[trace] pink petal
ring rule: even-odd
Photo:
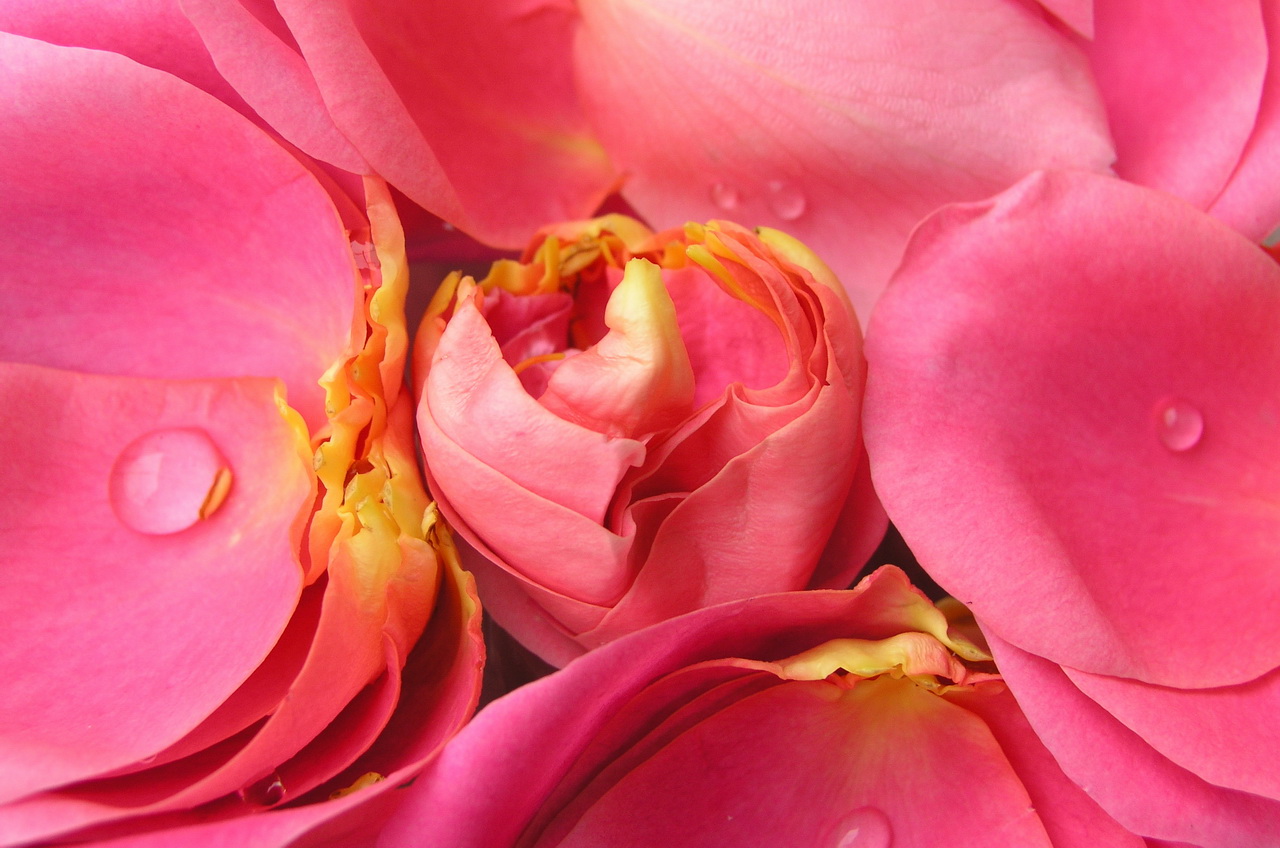
[[[1117,154],[1116,171],[1123,178],[1178,195],[1201,208],[1208,208],[1231,176],[1254,127],[1268,64],[1268,44],[1257,0],[1233,0],[1204,6],[1148,0],[1096,0],[1095,37],[1086,48],[1106,107]]]
[[[547,839],[537,844],[572,846],[600,845],[605,839],[613,846],[695,846],[721,844],[830,845],[859,836],[872,845],[871,833],[883,831],[897,845],[927,845],[943,827],[954,846],[1050,846],[1037,817],[1028,814],[1030,799],[981,720],[908,682],[884,676],[843,690],[825,681],[787,683],[738,701],[683,733],[630,771],[594,804],[563,839]],[[960,792],[967,798],[962,806],[950,802]]]
[[[1013,698],[1003,686],[989,685],[976,688],[954,687],[943,696],[981,717],[995,737],[1029,793],[1033,804],[1052,841],[1053,848],[1090,848],[1101,845],[1143,848],[1143,839],[1123,828],[1077,785],[1071,782],[1037,736]]]
[[[10,798],[113,770],[157,753],[203,721],[265,656],[289,620],[301,588],[297,520],[313,499],[310,474],[298,452],[294,433],[277,411],[273,382],[258,380],[173,382],[79,375],[11,363],[0,370],[8,417],[3,433],[10,480],[0,495],[6,566],[0,593],[4,678],[9,681],[0,715],[0,737],[4,744],[3,797]],[[137,439],[178,432],[214,446],[230,471],[231,487],[225,501],[202,520],[192,515],[189,528],[139,529],[152,502],[137,488],[155,453],[121,466],[118,459]],[[207,493],[213,470],[186,439],[160,448],[161,462],[186,461],[182,474],[149,478],[178,498],[190,487]],[[50,568],[50,555],[67,567]]]
[[[1201,848],[1265,848],[1274,844],[1274,834],[1280,831],[1280,802],[1214,786],[1169,761],[1073,686],[1063,670],[1046,660],[1015,648],[986,630],[998,665],[1036,734],[1052,752],[1065,773],[1092,796],[1114,819],[1135,832],[1159,839],[1190,843]]]
[[[417,203],[482,240],[511,247],[521,244],[545,221],[584,217],[604,198],[616,178],[602,151],[586,130],[572,82],[568,42],[573,21],[570,11],[553,4],[463,0],[426,7],[409,0],[347,3],[328,0],[276,0],[275,11],[288,29],[289,40],[271,46],[272,62],[249,62],[236,34],[252,28],[251,21],[231,32],[224,15],[201,15],[195,23],[210,32],[209,47],[249,102],[282,110],[289,120],[286,135],[310,153],[301,133],[289,134],[296,126],[323,126],[324,119],[305,114],[317,108],[311,86],[291,53],[296,42],[333,125],[374,169]],[[283,73],[291,80],[291,90],[305,95],[299,106],[278,83]],[[502,179],[493,179],[494,163],[502,163]]]
[[[1273,566],[1280,455],[1271,450],[1280,414],[1280,268],[1254,245],[1178,200],[1106,177],[1074,172],[1032,176],[996,201],[942,212],[921,230],[869,333],[865,431],[874,477],[887,511],[927,570],[1001,637],[1031,652],[1080,669],[1181,687],[1208,687],[1247,681],[1280,665],[1280,572]]]
[[[325,418],[317,378],[346,350],[351,336],[356,276],[346,237],[329,196],[296,160],[235,112],[177,79],[112,54],[62,48],[1,34],[5,87],[24,93],[0,104],[0,178],[1,261],[8,270],[0,282],[0,312],[13,318],[0,340],[0,358],[90,372],[173,378],[270,375],[284,379],[290,401],[315,429]],[[131,167],[137,162],[165,162],[165,168]]]
[[[621,476],[644,457],[643,445],[629,438],[611,438],[559,418],[528,395],[509,365],[504,362],[487,324],[470,300],[458,305],[436,349],[424,393],[424,407],[443,434],[463,446],[475,459],[497,470],[528,491],[565,506],[595,522],[601,522]]]
[[[1084,37],[1090,39],[1094,37],[1094,10],[1095,0],[1038,0],[1043,7]]]
[[[603,317],[610,332],[588,349],[564,361],[556,370],[539,402],[561,418],[613,437],[641,438],[680,423],[693,410],[694,376],[676,318],[676,310],[664,284],[662,269],[645,259],[630,260],[623,278],[611,294]]]
[[[221,73],[269,126],[310,155],[340,168],[357,174],[371,170],[363,157],[333,123],[314,78],[282,18],[269,0],[178,0],[184,13],[195,27]]]
[[[1280,4],[1272,0],[1262,0],[1262,14],[1269,48],[1269,59],[1255,126],[1236,167],[1222,193],[1215,198],[1209,208],[1211,214],[1256,240],[1263,240],[1280,222],[1280,102],[1280,28]]]
[[[1104,118],[1081,53],[1038,10],[1004,0],[812,5],[799,17],[791,3],[765,0],[744,4],[664,2],[643,4],[582,3],[582,24],[576,44],[578,80],[593,126],[619,169],[629,174],[622,193],[635,208],[659,228],[720,216],[780,228],[798,237],[831,264],[849,291],[864,323],[917,221],[943,202],[986,197],[1037,167],[1066,166],[1105,169],[1113,159]]]
[[[7,0],[0,9],[0,31],[32,38],[60,45],[83,47],[119,53],[140,63],[172,74],[243,112],[249,111],[240,97],[216,69],[196,30],[183,12],[181,0],[95,0]]]
[[[1280,776],[1276,769],[1274,752],[1280,749],[1280,670],[1274,670],[1255,681],[1216,689],[1177,690],[1124,679],[1064,669],[1072,684],[1170,760],[1214,784],[1280,800]]]
[[[869,803],[888,815],[897,845],[930,844],[937,831],[928,810],[944,816],[958,844],[1048,844],[1025,795],[990,734],[974,714],[887,678],[843,695],[831,683],[785,683],[765,671],[769,664],[727,657],[783,659],[838,636],[874,639],[924,627],[927,602],[909,587],[900,571],[886,567],[849,592],[810,592],[765,596],[706,609],[650,628],[581,657],[561,672],[523,687],[487,706],[416,782],[380,840],[381,845],[491,846],[556,841],[555,815],[564,810],[570,827],[584,807],[632,809],[613,830],[594,833],[595,844],[668,844],[719,844],[720,840],[697,840],[696,827],[740,827],[742,818],[773,837],[791,821],[836,842],[861,822],[882,826],[884,816],[864,810]],[[921,800],[952,781],[989,778],[991,793],[965,791],[965,808]],[[683,831],[662,811],[635,809],[637,800],[679,807],[683,798],[690,816]],[[799,831],[794,838],[756,840],[766,844],[821,844]],[[643,828],[675,829],[669,840],[646,840]],[[777,798],[808,789],[803,802],[789,807]],[[771,792],[757,810],[748,809],[752,792]],[[632,782],[654,797],[625,797]],[[982,820],[981,825],[954,827],[968,815]],[[887,698],[859,698],[879,686]],[[938,744],[947,745],[948,756],[932,756]],[[697,763],[683,775],[669,767]],[[707,769],[708,760],[736,767]],[[529,763],[529,769],[511,770],[511,762]]]

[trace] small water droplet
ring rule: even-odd
[[[1204,421],[1202,413],[1194,406],[1185,400],[1174,398],[1166,398],[1156,405],[1154,412],[1157,431],[1163,444],[1171,451],[1182,452],[1190,449],[1200,442],[1204,429]]]
[[[441,229],[447,232],[454,232],[456,228],[454,225],[446,221],[441,221]]]
[[[259,807],[271,807],[281,802],[285,795],[285,788],[279,773],[272,772],[266,776],[240,789],[237,794],[245,803]]]
[[[785,181],[773,180],[768,183],[769,194],[768,201],[770,209],[780,218],[785,221],[794,221],[804,214],[807,207],[806,198],[799,188]]]
[[[197,428],[175,428],[152,431],[134,440],[118,456],[110,474],[108,486],[110,502],[117,517],[123,524],[138,532],[151,535],[165,535],[179,532],[210,516],[221,506],[231,488],[232,476],[227,462],[208,434]]]
[[[739,190],[731,184],[723,182],[714,182],[710,189],[711,200],[715,206],[724,211],[730,211],[738,207],[741,199]]]
[[[893,839],[892,830],[888,817],[879,809],[869,806],[856,809],[842,820],[833,831],[834,835],[833,848],[891,848]]]

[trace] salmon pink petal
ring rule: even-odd
[[[877,4],[834,2],[810,4],[803,16],[786,0],[757,0],[744,4],[662,0],[648,3],[596,2],[579,4],[583,22],[576,41],[578,81],[592,124],[618,168],[629,176],[621,189],[628,202],[658,228],[682,225],[688,219],[729,217],[748,225],[776,226],[797,237],[828,262],[848,289],[864,325],[916,222],[943,202],[984,198],[1038,167],[1107,168],[1113,158],[1101,102],[1097,99],[1083,56],[1042,10],[1006,0],[926,0]]]
[[[346,351],[351,336],[356,274],[344,231],[328,195],[296,160],[231,109],[173,77],[111,54],[65,48],[0,34],[3,86],[24,94],[0,103],[0,181],[7,187],[0,195],[0,259],[7,271],[0,280],[0,312],[15,317],[0,338],[0,359],[92,372],[173,378],[272,375],[284,379],[289,401],[315,429],[326,419],[317,378]],[[134,162],[165,161],[166,168],[103,167],[103,162]]]
[[[10,798],[107,772],[158,753],[205,719],[261,662],[286,626],[300,593],[302,574],[297,555],[300,516],[312,502],[312,483],[294,432],[277,409],[274,381],[258,380],[176,382],[78,375],[26,365],[5,364],[0,386],[8,413],[3,435],[9,482],[0,493],[0,522],[7,565],[0,577],[3,676],[8,682],[0,719],[3,746],[3,797]],[[180,513],[174,503],[191,504],[196,507]],[[129,691],[118,690],[119,680],[130,680]]]
[[[632,259],[628,264],[623,278],[611,294],[603,317],[610,331],[591,348],[567,359],[552,375],[540,403],[561,418],[611,436],[641,438],[677,424],[693,411],[694,375],[677,323],[674,304],[665,286],[661,269],[646,259]]]
[[[429,415],[443,435],[458,443],[477,460],[510,475],[513,482],[538,495],[565,506],[596,522],[602,521],[618,481],[627,470],[641,461],[644,445],[628,438],[612,438],[559,418],[528,395],[510,366],[506,364],[487,324],[471,300],[460,304],[445,330],[433,358],[419,418]],[[575,445],[572,453],[563,449],[570,444]]]
[[[1274,835],[1280,831],[1280,802],[1211,784],[1166,759],[1075,687],[1065,672],[1051,662],[1018,649],[987,631],[996,661],[1030,724],[1065,772],[1121,824],[1135,832],[1158,839],[1185,842],[1204,848],[1266,848],[1274,843]]]
[[[991,202],[946,210],[922,227],[869,332],[865,432],[874,478],[886,509],[925,568],[1000,637],[1040,656],[1079,669],[1179,687],[1210,687],[1250,681],[1280,664],[1280,571],[1274,567],[1280,454],[1273,450],[1280,414],[1280,267],[1254,244],[1177,199],[1114,179],[1079,172],[1035,175]]]
[[[1161,0],[1095,0],[1095,38],[1086,47],[1107,110],[1117,154],[1116,171],[1123,178],[1178,195],[1201,208],[1208,208],[1232,175],[1254,127],[1269,62],[1267,37],[1261,17],[1259,0],[1234,0],[1207,5],[1170,4]]]

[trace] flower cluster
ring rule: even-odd
[[[674,0],[0,0],[0,448],[0,848],[47,845],[159,846],[829,846],[833,848],[1275,848],[1280,836],[1280,266],[1280,0],[1228,0],[1173,9],[1147,0],[897,0],[893,2]]]

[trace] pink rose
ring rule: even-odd
[[[1272,847],[1280,830],[1280,615],[1280,572],[1276,559],[1280,517],[1280,267],[1258,246],[1178,199],[1113,179],[1074,172],[1036,175],[990,202],[944,210],[920,229],[869,330],[866,432],[874,479],[895,524],[932,577],[973,610],[1004,676],[1036,731],[1070,776],[1127,828],[1154,839],[1219,848]]]
[[[545,659],[558,665],[612,638],[698,607],[770,591],[848,585],[883,533],[885,522],[867,479],[858,427],[863,371],[858,326],[833,275],[804,246],[777,231],[754,233],[723,221],[656,236],[632,219],[612,216],[547,231],[519,262],[499,261],[481,283],[455,274],[446,280],[424,320],[415,351],[421,397],[418,420],[430,486],[445,515],[482,556],[469,560],[493,617]],[[838,518],[841,531],[832,556],[821,557]]]
[[[0,678],[0,843],[11,844],[234,816],[292,801],[321,799],[370,772],[388,776],[422,761],[468,717],[478,692],[478,612],[447,535],[422,488],[414,458],[411,401],[402,385],[406,272],[398,222],[383,183],[366,182],[368,231],[345,231],[328,193],[293,156],[225,105],[174,77],[119,56],[0,34],[0,183],[0,315],[0,389],[5,483],[0,489]]]
[[[885,567],[851,590],[775,594],[701,610],[616,641],[487,706],[422,773],[380,837],[379,846],[504,848],[508,846],[845,846],[849,848],[932,848],[944,833],[947,844],[972,848],[1143,848],[1142,839],[1124,831],[1064,776],[1030,729],[999,677],[984,672],[986,655],[892,567]]]

